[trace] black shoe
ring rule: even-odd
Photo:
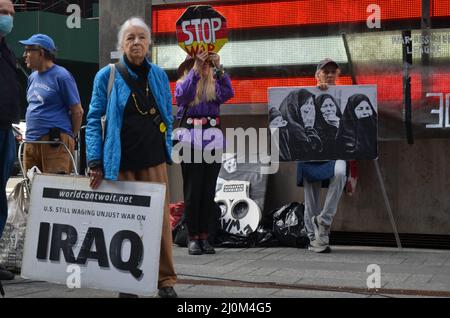
[[[173,287],[163,287],[159,289],[158,293],[159,297],[164,298],[178,298],[178,296]]]
[[[190,240],[188,243],[188,253],[191,255],[200,255],[202,254],[202,250],[198,240]]]
[[[14,280],[15,275],[9,271],[7,270],[3,267],[1,267],[0,270],[0,280]]]
[[[139,298],[138,295],[125,293],[119,293],[118,299],[119,298]]]
[[[199,240],[200,246],[204,254],[214,254],[216,253],[215,250],[210,244],[208,240]]]

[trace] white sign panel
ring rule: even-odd
[[[32,185],[30,208],[25,242],[22,275],[25,278],[63,284],[73,287],[101,289],[147,296],[153,295],[157,289],[159,261],[165,191],[165,184],[137,182],[105,182],[94,192],[89,186],[89,179],[69,176],[36,175]]]

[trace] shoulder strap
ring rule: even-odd
[[[124,63],[121,62],[117,64],[117,70],[123,78],[132,92],[134,92],[136,97],[141,105],[142,105],[147,108],[145,109],[150,109],[154,106],[151,105],[156,105],[155,111],[159,112],[159,109],[157,108],[157,104],[154,96],[152,92],[149,97],[152,99],[151,104],[148,98],[144,96],[144,94],[142,90],[137,87],[136,81],[132,78],[127,69]]]
[[[152,92],[149,97],[153,100],[151,104],[148,99],[144,96],[143,92],[138,88],[134,79],[132,79],[124,63],[120,62],[117,65],[117,70],[123,78],[128,86],[132,92],[134,92],[136,97],[141,105],[145,106],[148,110],[152,108],[152,104],[156,106],[155,109],[156,112],[155,115],[151,116],[153,121],[158,128],[163,121],[159,112],[155,98]]]
[[[115,68],[116,70],[115,64],[111,63],[110,65],[109,63],[110,69],[110,74],[108,82],[107,93],[107,99],[105,113],[101,118],[102,132],[102,141],[104,141],[106,136],[106,118],[107,108],[108,106],[111,93],[115,78]]]
[[[117,69],[129,88],[130,88],[131,92],[134,92],[140,103],[142,103],[146,106],[147,106],[147,102],[141,100],[141,96],[138,94],[138,90],[136,86],[135,80],[132,79],[124,63],[120,62],[117,65]]]
[[[109,101],[110,96],[114,82],[115,78],[115,73],[116,65],[112,63],[108,65],[110,65],[110,69],[111,69],[108,83],[107,94],[107,100]]]
[[[131,77],[124,63],[120,62],[117,65],[117,69],[120,74],[132,92],[134,92],[140,103],[148,107],[148,103],[145,99],[143,100],[140,98],[142,97],[139,90],[138,89],[134,79]]]

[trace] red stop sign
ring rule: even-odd
[[[181,48],[186,51],[189,55],[193,56],[203,47],[204,50],[210,52],[218,53],[220,50],[228,40],[228,32],[226,20],[221,14],[209,5],[198,5],[188,7],[178,20],[176,24],[177,36],[178,43]]]

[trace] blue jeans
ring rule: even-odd
[[[0,238],[2,234],[5,226],[8,213],[7,199],[6,194],[6,187],[8,179],[9,179],[14,162],[16,154],[15,139],[11,129],[6,130],[0,130]]]

